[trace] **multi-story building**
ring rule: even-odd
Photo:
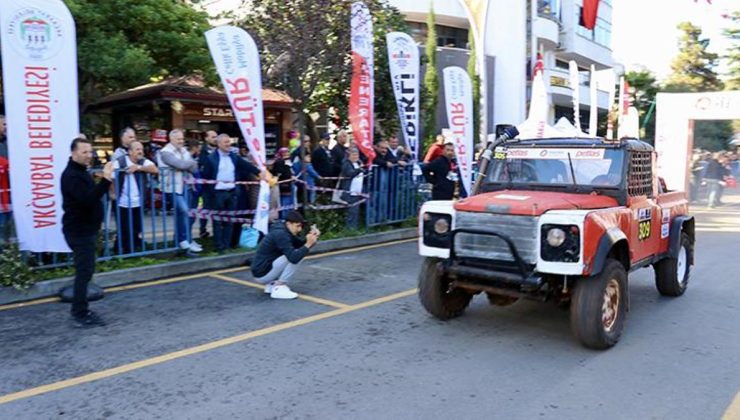
[[[550,118],[553,123],[562,116],[573,117],[573,89],[569,84],[568,62],[573,59],[578,65],[582,128],[588,128],[590,69],[593,64],[598,71],[614,67],[611,49],[611,28],[612,0],[599,0],[596,27],[591,31],[582,24],[583,0],[433,0],[437,26],[438,62],[440,69],[449,65],[465,65],[468,56],[467,39],[469,30],[477,31],[476,54],[480,55],[479,70],[483,80],[483,92],[487,108],[484,115],[488,133],[492,133],[496,124],[518,124],[526,118],[532,68],[538,52],[542,52],[545,78],[550,96]],[[398,8],[405,16],[418,42],[423,43],[426,38],[426,19],[431,3],[414,0],[390,0],[390,4]],[[608,104],[608,94],[605,88],[597,91],[597,101],[603,120]],[[445,118],[437,118],[441,127],[445,127]],[[444,116],[444,109],[439,109],[437,114]]]

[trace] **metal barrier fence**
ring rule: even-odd
[[[254,209],[241,207],[232,212],[213,211],[203,210],[202,193],[203,182],[185,182],[176,171],[161,168],[158,175],[137,172],[129,174],[122,170],[116,170],[110,190],[103,198],[104,217],[98,247],[98,262],[118,258],[125,258],[147,256],[187,249],[189,244],[193,242],[193,230],[198,218],[226,220],[233,218],[249,225]],[[412,174],[412,166],[404,167],[380,168],[375,166],[367,173],[363,190],[368,198],[354,207],[357,211],[364,206],[365,228],[402,222],[417,215],[419,201],[419,183]],[[71,253],[32,253],[28,263],[37,268],[53,268],[72,265]],[[330,206],[311,206],[320,210],[350,212],[352,207]],[[331,189],[315,187],[316,193],[331,195]],[[218,216],[222,214],[234,213],[232,216]],[[102,171],[91,170],[94,175]]]
[[[368,174],[367,191],[370,196],[366,206],[366,226],[370,227],[401,222],[414,216],[418,213],[419,193],[419,182],[413,175],[412,165],[406,166],[393,166],[389,168],[374,166]]]

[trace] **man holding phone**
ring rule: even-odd
[[[275,223],[258,247],[251,269],[256,281],[265,284],[264,292],[269,293],[272,299],[294,299],[299,296],[289,288],[287,284],[290,279],[295,273],[298,265],[318,241],[321,232],[313,224],[304,240],[298,236],[302,232],[306,221],[298,211],[291,211],[286,215],[284,223]]]

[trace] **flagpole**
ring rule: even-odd
[[[597,91],[598,83],[595,77],[595,67],[592,63],[590,70],[590,103],[589,126],[589,136],[594,138],[597,134],[598,106],[598,100]]]

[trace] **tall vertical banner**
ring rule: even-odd
[[[374,66],[373,43],[372,18],[365,4],[361,2],[354,2],[351,7],[351,28],[352,70],[351,90],[349,106],[349,119],[352,129],[353,139],[360,150],[368,159],[370,163],[375,159],[375,152],[373,148],[374,110]]]
[[[443,79],[446,111],[449,125],[453,138],[458,165],[462,179],[462,184],[469,196],[472,190],[473,140],[473,109],[471,80],[466,70],[455,66],[443,68]]]
[[[534,77],[532,81],[531,94],[528,116],[526,120],[517,126],[519,133],[518,137],[522,139],[527,138],[539,138],[560,136],[563,135],[548,124],[549,104],[548,89],[544,77],[544,65],[541,54],[538,53],[536,63],[533,70]]]
[[[247,32],[240,28],[229,26],[222,26],[209,30],[205,34],[209,48],[229,101],[231,108],[240,128],[241,133],[246,142],[251,156],[261,171],[266,170],[266,159],[260,59],[255,42]],[[261,181],[254,226],[258,230],[266,234],[268,230],[269,216],[269,186],[267,182]]]
[[[414,160],[419,161],[419,144],[418,140],[420,95],[419,85],[420,63],[418,46],[408,34],[399,32],[391,32],[386,35],[390,73],[400,121],[406,144],[411,149]]]
[[[70,252],[61,229],[62,218],[61,175],[68,161],[70,143],[79,133],[76,39],[74,20],[62,0],[1,0],[0,5],[0,39],[2,43],[3,82],[10,168],[11,192],[14,220],[21,249],[36,252]]]

